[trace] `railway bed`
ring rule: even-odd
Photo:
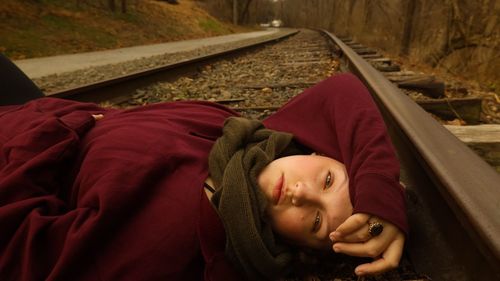
[[[429,280],[427,276],[433,280],[500,280],[500,241],[497,235],[500,231],[500,218],[497,213],[500,176],[485,162],[456,138],[393,84],[339,39],[326,32],[320,33],[309,30],[303,30],[290,37],[252,51],[245,51],[245,55],[206,62],[176,76],[178,80],[159,81],[135,88],[128,97],[114,97],[104,105],[123,107],[138,106],[155,102],[188,99],[201,99],[222,103],[240,112],[246,117],[260,119],[266,117],[289,99],[315,83],[339,71],[349,71],[357,75],[371,92],[383,115],[402,165],[402,180],[407,190],[411,231],[401,268],[378,277],[369,277],[364,280]],[[318,276],[325,280],[356,280],[350,273],[356,264],[355,260],[349,263],[336,261],[327,269],[318,269]],[[79,96],[86,91],[81,88]],[[71,98],[71,94],[66,93],[66,98]]]

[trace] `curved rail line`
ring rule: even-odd
[[[500,177],[495,170],[460,141],[409,98],[386,78],[339,39],[326,31],[322,31],[338,48],[344,70],[355,73],[366,85],[377,102],[384,117],[402,165],[402,180],[407,187],[409,217],[412,228],[407,247],[411,260],[418,272],[425,273],[434,280],[500,280],[500,231],[499,200]],[[248,45],[243,47],[162,67],[50,94],[50,96],[95,102],[130,94],[139,88],[157,81],[172,81],[183,75],[215,60],[226,58],[240,54],[242,50],[249,50],[256,45]],[[294,35],[296,31],[284,35],[288,37]],[[278,40],[274,38],[258,45]]]
[[[500,222],[499,209],[500,177],[495,170],[435,120],[379,72],[339,39],[327,31],[323,31],[338,47],[343,57],[344,67],[362,79],[376,100],[383,114],[403,167],[403,180],[406,184],[409,196],[408,204],[410,223],[412,228],[408,245],[411,259],[418,272],[425,272],[435,280],[496,280],[500,278]]]

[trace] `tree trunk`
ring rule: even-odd
[[[115,1],[113,0],[108,0],[108,5],[109,9],[113,12],[115,12],[116,8]]]
[[[408,0],[407,2],[406,19],[404,23],[404,31],[402,41],[401,53],[404,57],[409,55],[412,33],[415,15],[415,7],[416,5],[415,0]]]
[[[252,1],[253,0],[246,0],[245,6],[243,10],[242,11],[241,16],[240,18],[242,23],[247,22],[248,18],[249,6]]]
[[[122,13],[127,13],[127,4],[126,2],[128,1],[124,0],[121,0],[121,9]]]
[[[233,0],[233,24],[237,25],[238,23],[238,0]]]

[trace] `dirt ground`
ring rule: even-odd
[[[79,1],[84,4],[77,5],[77,1],[52,0],[48,1],[2,0],[0,4],[0,51],[12,59],[19,59],[108,49],[155,43],[207,37],[256,30],[256,27],[242,27],[219,21],[200,8],[194,0],[181,0],[178,5],[172,5],[165,2],[149,0],[140,0],[128,1],[127,13],[121,13],[119,4],[116,12],[112,12],[99,1],[93,0]]]

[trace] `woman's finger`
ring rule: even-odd
[[[387,248],[396,238],[398,234],[402,234],[400,230],[396,227],[392,225],[387,224],[383,232],[378,236],[372,238],[365,242],[358,243],[354,243],[336,242],[333,246],[333,250],[338,253],[342,253],[353,256],[366,257],[370,257],[375,258],[384,252]]]
[[[355,232],[360,228],[364,227],[367,223],[370,217],[370,215],[362,213],[358,213],[352,215],[345,220],[335,231],[330,234],[330,239],[333,241],[339,241],[341,240],[343,236],[349,235]]]
[[[92,115],[95,120],[96,121],[100,120],[105,116],[102,114],[92,114]]]
[[[400,234],[388,247],[384,253],[383,253],[381,258],[374,261],[370,263],[363,264],[356,267],[355,272],[356,275],[371,275],[380,274],[389,270],[396,268],[399,264],[402,255],[404,244],[404,235]]]
[[[337,253],[341,253],[352,256],[363,257],[368,257],[375,258],[377,257],[385,250],[382,244],[381,246],[379,241],[374,241],[377,239],[371,239],[367,242],[355,243],[350,243],[338,242],[333,244],[333,250]]]
[[[372,238],[372,237],[369,233],[369,226],[368,224],[364,224],[353,232],[347,233],[337,237],[333,235],[335,239],[332,241],[336,242],[357,243],[361,242],[365,242]]]

